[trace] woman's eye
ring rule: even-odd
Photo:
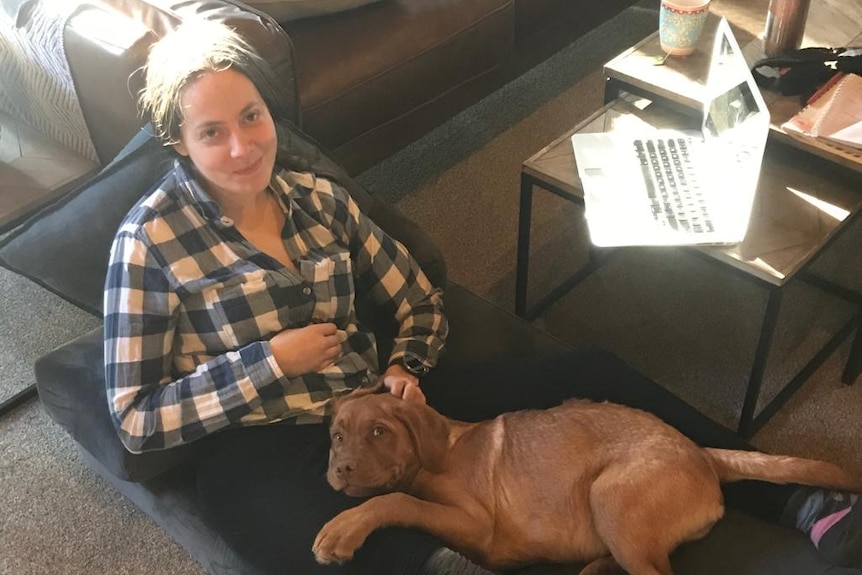
[[[332,435],[332,441],[335,442],[342,442],[344,436],[340,433],[336,433]]]
[[[247,121],[252,122],[257,120],[260,116],[260,112],[256,111],[253,111],[248,113],[246,117]]]
[[[374,437],[378,437],[386,434],[387,430],[385,427],[379,426],[375,426],[372,431]]]
[[[202,140],[213,139],[218,135],[218,130],[214,128],[210,128],[203,131],[200,136]]]

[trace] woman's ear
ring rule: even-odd
[[[172,144],[172,146],[177,153],[183,156],[189,156],[188,151],[184,144],[181,142],[176,142],[178,143]]]

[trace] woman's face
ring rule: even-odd
[[[275,127],[266,105],[253,83],[243,74],[231,69],[221,71],[206,72],[184,88],[181,98],[184,119],[181,129],[180,142],[174,145],[177,152],[190,158],[208,191],[218,200],[241,201],[246,197],[263,191],[270,181],[276,156],[277,142]]]

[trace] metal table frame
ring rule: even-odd
[[[744,401],[738,424],[738,433],[747,439],[763,427],[818,368],[856,328],[857,332],[842,377],[844,383],[850,386],[862,371],[862,294],[809,273],[805,270],[816,257],[811,259],[794,277],[857,306],[857,312],[837,332],[781,390],[760,412],[756,411],[783,297],[783,288],[791,282],[776,285],[709,257],[696,249],[682,248],[726,269],[769,291],[755,353],[751,368]],[[532,322],[548,308],[600,267],[621,248],[603,248],[591,247],[587,264],[531,306],[527,305],[533,193],[534,188],[542,189],[583,207],[583,199],[522,170],[521,174],[515,305],[516,314]],[[841,229],[820,246],[821,253],[848,229],[862,210],[856,210]]]
[[[36,384],[30,384],[22,390],[14,394],[10,397],[0,402],[0,418],[28,400],[38,395]]]

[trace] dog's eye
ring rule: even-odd
[[[385,427],[381,426],[375,426],[372,431],[372,433],[374,437],[378,437],[386,434],[387,433],[387,429]]]
[[[332,435],[332,441],[335,442],[339,442],[339,443],[343,441],[343,435],[339,432],[337,432]]]

